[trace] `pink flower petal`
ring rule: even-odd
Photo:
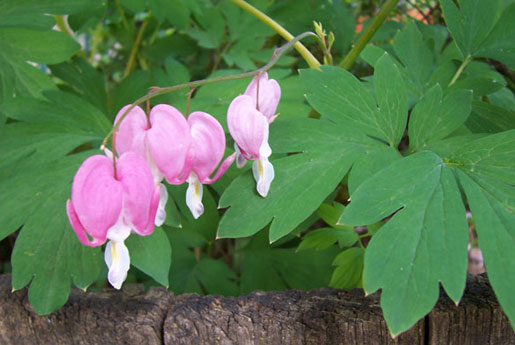
[[[135,152],[128,152],[121,155],[117,163],[117,177],[123,187],[123,205],[124,219],[131,227],[134,232],[148,234],[153,231],[153,227],[157,205],[153,205],[157,188],[157,203],[158,205],[160,195],[159,188],[155,185],[151,171],[143,157]],[[152,227],[148,228],[150,222]]]
[[[192,141],[188,123],[181,113],[173,107],[165,104],[161,104],[153,107],[150,114],[151,127],[148,131],[147,137],[150,150],[157,167],[165,176],[169,183],[176,184],[180,178],[188,179],[189,171],[185,171],[188,167],[186,159]]]
[[[66,206],[67,215],[71,225],[78,238],[83,245],[89,246],[93,247],[101,245],[105,242],[106,236],[95,238],[91,241],[88,237],[85,230],[80,221],[73,207],[71,200],[68,200]]]
[[[266,72],[259,74],[259,98],[258,107],[259,111],[269,119],[271,119],[275,114],[281,95],[281,90],[279,85],[276,80],[272,79],[268,79],[268,75]],[[253,100],[256,105],[257,80],[258,76],[255,76],[252,80],[248,86],[244,94],[250,96]]]
[[[231,135],[239,147],[242,153],[248,159],[255,159],[259,158],[259,151],[262,144],[268,137],[268,122],[266,117],[260,112],[255,109],[255,104],[251,97],[247,95],[242,95],[235,98],[231,103],[228,110],[227,120],[229,131]]]
[[[145,156],[145,147],[144,143],[146,132],[148,129],[148,121],[145,112],[138,106],[136,106],[128,113],[122,121],[116,134],[116,141],[115,143],[118,154],[122,154],[129,151],[135,151],[144,156]],[[130,105],[127,105],[119,111],[115,119],[114,123],[116,123]]]
[[[193,140],[193,149],[192,153],[194,157],[192,164],[192,169],[197,175],[199,180],[202,181],[207,178],[216,168],[223,157],[226,144],[224,130],[218,121],[213,117],[206,113],[197,111],[189,115],[188,122]]]
[[[100,155],[94,155],[85,160],[77,172],[74,178],[72,188],[72,198],[67,208],[70,221],[81,242],[87,245],[98,245],[104,242],[109,228],[117,222],[122,208],[122,198],[123,190],[121,184],[114,179],[114,171],[111,160],[104,156]],[[83,234],[85,232],[93,238],[93,242],[85,242]]]

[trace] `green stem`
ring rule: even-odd
[[[129,25],[127,19],[125,15],[125,13],[121,5],[119,0],[115,0],[115,4],[120,14],[124,28],[127,32],[129,29]]]
[[[116,132],[117,132],[121,122],[131,110],[140,104],[155,97],[176,91],[181,89],[190,88],[195,88],[204,85],[220,82],[247,78],[266,72],[275,65],[281,56],[289,49],[302,39],[309,36],[319,37],[312,32],[306,32],[297,36],[290,41],[275,50],[271,58],[267,64],[256,70],[239,74],[222,76],[194,81],[168,87],[153,87],[151,93],[141,97],[129,106],[126,110],[120,117],[111,130],[104,139],[100,148],[104,149],[110,137]]]
[[[249,4],[243,0],[229,0],[270,27],[286,40],[291,41],[295,37],[279,24],[260,10]],[[319,61],[315,58],[307,48],[298,41],[294,46],[295,48],[303,58],[309,66],[310,68],[319,69],[321,65]]]
[[[341,67],[347,70],[352,66],[362,51],[370,41],[390,13],[395,7],[400,0],[387,0],[383,5],[380,10],[374,18],[372,22],[365,31],[356,44],[351,50],[345,57],[340,64],[340,68]]]
[[[126,77],[131,73],[135,66],[135,63],[141,41],[142,40],[145,29],[148,24],[148,20],[144,20],[139,30],[131,52],[129,60],[126,68],[124,73],[124,77]]]
[[[455,83],[466,67],[472,60],[472,56],[468,55],[462,63],[458,69],[450,82],[448,86],[450,87],[451,86]]]
[[[60,31],[61,31],[69,36],[69,37],[74,38],[74,36],[66,22],[64,16],[62,15],[55,15],[54,17],[56,21],[56,24]]]

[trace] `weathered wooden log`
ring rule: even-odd
[[[309,291],[256,292],[236,298],[231,297],[187,295],[175,296],[162,288],[152,288],[146,293],[141,286],[127,286],[120,292],[112,290],[89,292],[74,289],[64,307],[48,316],[37,316],[29,305],[26,289],[11,293],[10,276],[0,276],[0,344],[7,344],[222,344],[263,345],[268,344],[315,345],[361,344],[515,344],[515,334],[484,277],[475,277],[470,279],[462,302],[457,306],[443,295],[434,310],[410,330],[393,340],[389,334],[382,316],[377,293],[366,298],[360,290],[345,291],[330,289],[320,289]]]

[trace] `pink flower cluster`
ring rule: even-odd
[[[165,207],[168,196],[163,180],[175,185],[187,182],[186,202],[194,218],[198,218],[203,212],[202,195],[203,185],[215,182],[222,176],[236,158],[241,168],[247,160],[254,160],[253,171],[259,194],[265,197],[274,177],[273,167],[268,160],[272,150],[268,144],[268,126],[273,121],[280,96],[280,88],[275,80],[270,80],[264,72],[251,82],[244,94],[235,98],[229,108],[227,118],[229,130],[235,142],[236,153],[229,156],[220,164],[224,155],[226,142],[223,128],[214,117],[204,112],[194,112],[186,118],[175,108],[169,105],[161,104],[154,106],[148,115],[139,107],[133,107],[124,117],[114,135],[116,150],[119,156],[114,159],[110,151],[106,150],[106,155],[94,155],[83,162],[73,180],[71,200],[67,200],[67,213],[71,225],[81,243],[88,246],[99,246],[108,241],[105,251],[105,261],[109,269],[108,280],[113,287],[119,289],[125,280],[130,266],[129,252],[124,242],[132,232],[142,236],[151,235],[155,226],[162,225],[166,217]],[[115,123],[124,115],[129,105],[119,111]],[[218,171],[211,177],[218,166]]]

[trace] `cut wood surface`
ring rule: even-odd
[[[256,292],[239,297],[201,296],[190,294],[175,296],[163,288],[153,288],[145,292],[141,286],[127,286],[121,291],[110,290],[86,292],[76,289],[72,290],[69,300],[64,307],[48,316],[39,316],[33,312],[28,301],[27,289],[12,293],[10,276],[0,276],[0,344],[169,344],[208,345],[212,344],[233,345],[281,344],[292,345],[313,344],[317,345],[362,344],[515,344],[515,335],[484,276],[469,277],[465,294],[459,307],[443,295],[434,310],[411,329],[393,340],[389,334],[379,304],[378,294],[365,297],[360,290],[345,291],[327,288],[308,291]]]

